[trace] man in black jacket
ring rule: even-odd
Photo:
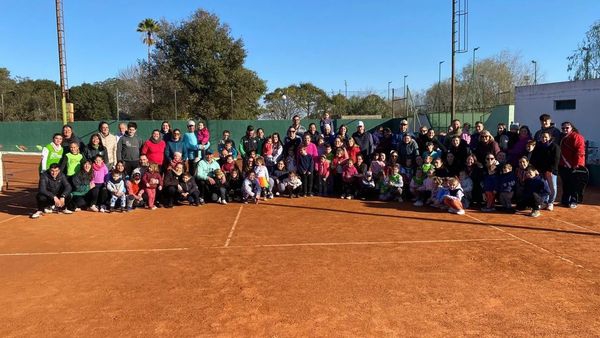
[[[61,173],[60,168],[58,164],[52,164],[47,171],[43,173],[40,177],[38,192],[36,196],[37,206],[37,211],[30,218],[39,218],[44,213],[51,213],[54,211],[61,211],[66,214],[70,214],[73,212],[66,208],[70,198],[70,194],[72,189],[65,175]]]
[[[360,147],[363,158],[368,165],[371,161],[371,156],[375,149],[374,141],[372,134],[365,130],[365,126],[363,121],[359,121],[357,126],[357,130],[352,136],[356,144]]]

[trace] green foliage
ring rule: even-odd
[[[310,83],[302,83],[298,85],[293,85],[283,88],[278,88],[271,92],[265,95],[263,100],[269,117],[275,119],[289,119],[296,115],[304,117],[315,118],[320,117],[330,106],[330,100],[324,90],[317,87]]]
[[[598,21],[589,28],[583,41],[573,53],[573,54],[566,59],[570,62],[567,68],[567,71],[572,73],[571,80],[582,80],[600,78],[600,21]]]
[[[245,118],[255,118],[260,112],[258,100],[266,91],[265,82],[258,77],[256,73],[243,67],[246,54],[242,40],[232,38],[229,26],[221,24],[218,17],[200,9],[187,20],[177,25],[162,23],[153,58],[153,75],[166,74],[188,93],[187,102],[193,116],[214,119]]]
[[[75,111],[75,120],[100,120],[109,119],[115,116],[114,112],[116,111],[114,94],[106,88],[103,88],[101,84],[89,84],[85,83],[79,86],[73,87],[70,90],[70,97],[71,101],[74,105]]]

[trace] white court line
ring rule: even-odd
[[[582,268],[589,272],[593,272],[591,270],[587,269],[581,265],[574,262],[558,254],[554,253],[549,250],[542,247],[526,240],[507,231],[493,225],[480,220],[479,219],[468,214],[464,215],[479,222],[485,225],[489,226],[510,236],[518,240],[534,247],[540,250],[556,257],[568,263],[577,267]]]
[[[514,241],[515,239],[502,238],[496,239],[485,239],[459,239],[451,240],[453,239],[441,240],[426,240],[404,241],[380,241],[358,242],[344,242],[300,243],[276,244],[266,244],[231,246],[227,248],[250,248],[273,247],[292,247],[315,246],[338,246],[361,245],[379,245],[402,244],[416,244],[439,243],[449,243],[472,242],[497,241]],[[228,247],[213,247],[211,248],[222,249]]]
[[[239,209],[233,224],[228,236],[228,237],[224,245],[224,247],[228,247],[231,240],[237,224],[239,220],[243,206],[243,204],[242,204]]]
[[[574,226],[575,227],[586,230],[593,233],[600,234],[600,232],[590,229],[586,227],[581,226],[573,223],[555,218],[551,217],[549,217],[550,219],[564,223],[568,225]]]
[[[98,250],[76,251],[68,251],[46,252],[41,252],[7,253],[0,253],[0,257],[5,256],[31,256],[54,255],[67,255],[84,254],[107,253],[121,253],[144,252],[154,252],[177,251],[182,251],[189,250],[189,248],[166,248],[162,249],[126,249],[104,250]]]
[[[0,224],[3,223],[10,221],[18,217],[23,216],[21,215],[17,215],[12,217],[11,217],[7,219],[3,220],[0,221]]]

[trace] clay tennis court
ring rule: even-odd
[[[214,205],[107,214],[81,212],[70,215],[46,215],[35,221],[27,218],[34,208],[37,157],[4,157],[5,173],[9,172],[9,189],[0,198],[0,336],[274,336],[532,336],[600,336],[600,247],[599,194],[588,189],[587,204],[575,209],[558,208],[536,219],[519,215],[489,214],[469,210],[464,217],[410,205],[317,198],[297,199],[278,198],[258,205]]]

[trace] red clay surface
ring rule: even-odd
[[[48,215],[34,221],[28,218],[34,207],[35,160],[5,159],[7,169],[16,173],[17,168],[32,168],[11,178],[9,189],[0,199],[0,336],[84,336],[88,337],[125,336],[440,336],[600,336],[600,225],[597,205],[583,205],[573,210],[558,207],[536,219],[520,215],[486,214],[470,210],[465,217],[410,205],[317,198],[295,199],[279,198],[257,205],[212,205],[106,215],[82,212],[71,215]],[[592,191],[587,202],[598,205],[598,193]]]

